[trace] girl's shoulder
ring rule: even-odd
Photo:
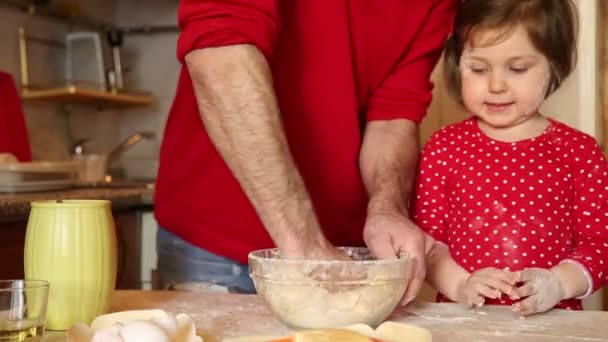
[[[469,136],[475,132],[475,117],[470,117],[466,119],[449,125],[447,125],[442,127],[432,134],[430,139],[437,138],[448,138],[446,137],[461,139],[466,136]]]
[[[439,144],[443,144],[454,145],[453,142],[457,141],[461,142],[475,135],[475,121],[474,117],[470,117],[466,119],[459,122],[444,126],[432,134],[425,145]]]
[[[550,128],[547,135],[552,143],[575,149],[581,147],[593,145],[600,147],[594,137],[553,118],[547,118],[550,122]]]

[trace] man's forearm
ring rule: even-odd
[[[369,195],[370,201],[368,207],[368,212],[400,213],[406,215],[409,199],[416,170],[417,160],[419,154],[418,133],[417,125],[409,120],[400,119],[388,121],[376,121],[369,123],[366,129],[360,156],[360,165],[363,181]]]
[[[265,58],[253,45],[236,45],[196,50],[188,54],[185,59],[192,79],[200,113],[210,138],[254,206],[262,222],[277,245],[282,251],[295,256],[304,252],[299,249],[313,246],[323,246],[327,243],[318,224],[308,192],[291,155],[281,122],[280,115],[272,84],[271,74]]]

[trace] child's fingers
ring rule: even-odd
[[[538,300],[537,296],[533,295],[520,302],[513,304],[512,307],[513,311],[523,316],[530,315],[539,312],[538,304]]]
[[[528,297],[534,294],[536,290],[536,286],[533,281],[528,281],[521,286],[517,288],[516,287],[510,297],[513,300]]]
[[[471,282],[483,284],[503,293],[508,294],[512,293],[514,291],[514,287],[512,283],[510,283],[510,278],[502,273],[500,270],[496,270],[496,271],[480,273],[475,275]]]
[[[512,285],[514,285],[519,281],[519,277],[517,273],[508,271],[506,270],[502,270],[494,268],[489,268],[484,270],[484,274],[500,280],[505,283]]]
[[[485,300],[484,296],[474,292],[472,292],[467,295],[467,304],[470,306],[474,306],[478,307],[482,306],[485,302]]]
[[[486,284],[480,283],[474,283],[472,286],[472,293],[483,296],[484,297],[495,299],[500,297],[501,296],[501,292],[491,287]]]
[[[492,276],[488,276],[480,282],[502,293],[509,294],[513,292],[515,287],[511,284],[507,282],[503,281],[503,279]]]

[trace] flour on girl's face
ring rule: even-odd
[[[548,60],[534,47],[522,25],[517,27],[496,41],[497,33],[493,31],[478,32],[472,36],[473,41],[466,43],[461,59],[459,68],[461,76],[463,101],[468,110],[475,115],[489,128],[503,129],[522,125],[539,115],[538,109],[544,100],[550,82],[550,68]]]

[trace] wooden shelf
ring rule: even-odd
[[[75,86],[65,86],[65,87],[38,89],[22,89],[22,99],[25,101],[39,101],[61,103],[78,103],[93,104],[115,106],[142,106],[151,104],[153,100],[152,96],[148,94],[128,93],[115,93],[93,89],[79,88]]]

